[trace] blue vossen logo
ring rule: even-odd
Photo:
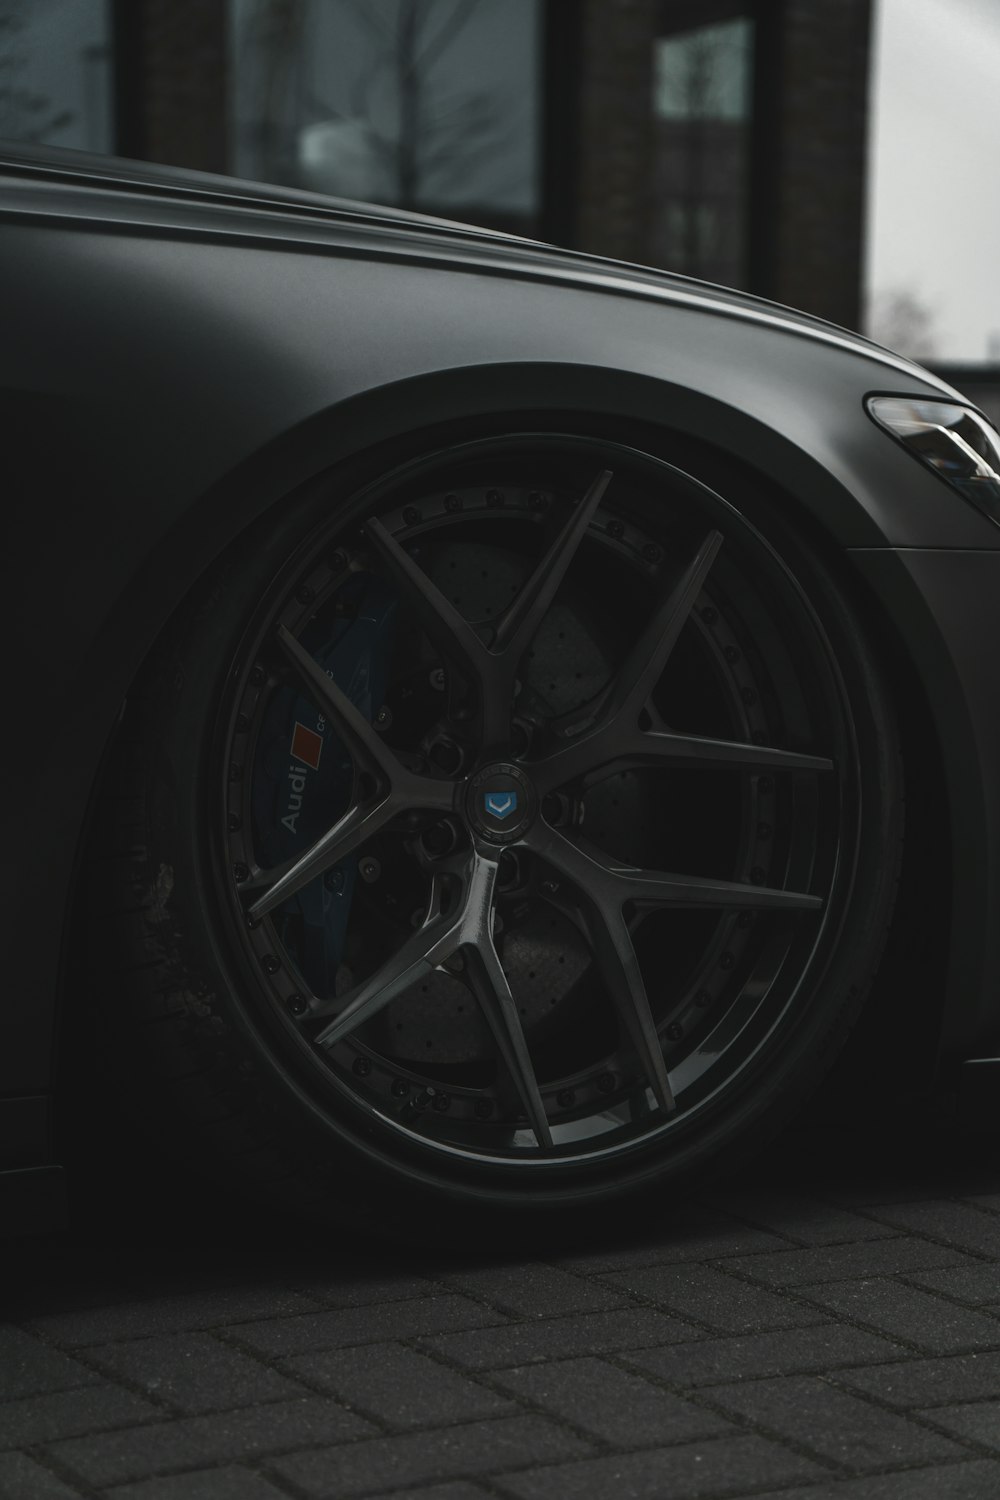
[[[517,810],[517,793],[513,791],[505,791],[486,792],[483,797],[487,813],[500,820],[505,819]]]

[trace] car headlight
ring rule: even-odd
[[[899,441],[912,454],[937,473],[994,522],[1000,526],[1000,434],[978,413],[956,403],[900,397],[875,396],[867,399],[867,409],[875,421]]]

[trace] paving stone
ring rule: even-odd
[[[373,1500],[405,1500],[434,1500],[493,1500],[494,1492],[486,1490],[477,1484],[465,1481],[457,1481],[402,1491],[396,1490],[392,1495],[384,1494],[373,1498]]]
[[[278,1357],[319,1350],[404,1339],[457,1329],[467,1330],[504,1322],[503,1315],[461,1296],[448,1294],[369,1307],[319,1312],[304,1316],[241,1324],[231,1329],[232,1335],[255,1350]]]
[[[552,1316],[577,1312],[600,1311],[627,1304],[628,1299],[621,1293],[552,1265],[528,1263],[520,1265],[506,1264],[448,1273],[446,1280],[461,1291],[486,1301],[502,1310],[522,1316]]]
[[[804,1326],[826,1320],[812,1308],[748,1284],[712,1267],[674,1265],[609,1274],[605,1279],[610,1284],[630,1291],[720,1332],[754,1332],[769,1328]]]
[[[956,1246],[995,1258],[1000,1252],[1000,1219],[965,1202],[939,1201],[874,1205],[871,1212],[883,1221],[895,1227],[930,1236]]]
[[[441,1288],[434,1280],[417,1275],[373,1275],[360,1267],[352,1271],[341,1269],[327,1275],[311,1275],[295,1281],[295,1290],[328,1306],[339,1307],[365,1306],[383,1302],[407,1300],[440,1292]]]
[[[826,1323],[803,1329],[782,1330],[757,1335],[709,1339],[642,1351],[625,1351],[622,1356],[629,1365],[648,1372],[672,1385],[694,1387],[747,1378],[837,1370],[839,1366],[853,1366],[866,1359],[877,1363],[907,1352],[882,1338],[847,1325]]]
[[[891,1364],[875,1364],[869,1368],[840,1370],[833,1376],[837,1382],[868,1393],[893,1406],[907,1408],[993,1397],[1000,1391],[1000,1353],[972,1353],[964,1355],[930,1359],[910,1358]]]
[[[732,1430],[732,1424],[714,1413],[594,1357],[511,1369],[498,1376],[498,1383],[515,1395],[609,1443],[622,1447],[647,1447],[673,1442],[682,1442]]]
[[[718,1200],[721,1207],[753,1224],[810,1245],[821,1245],[874,1240],[899,1233],[889,1226],[824,1202],[803,1197],[753,1194],[722,1194]]]
[[[80,1492],[55,1476],[29,1456],[21,1453],[0,1453],[0,1496],[7,1500],[78,1500]]]
[[[146,1422],[161,1415],[160,1409],[130,1392],[107,1385],[81,1387],[76,1390],[30,1397],[0,1404],[0,1448],[7,1449],[32,1446],[70,1435]]]
[[[1000,1267],[996,1264],[984,1264],[980,1262],[944,1270],[913,1273],[907,1279],[933,1292],[942,1294],[972,1306],[1000,1305]]]
[[[114,1487],[108,1494],[111,1500],[287,1500],[287,1492],[279,1489],[267,1479],[241,1466],[226,1466],[149,1479]]]
[[[696,1211],[679,1217],[675,1225],[665,1226],[660,1236],[637,1243],[598,1247],[578,1254],[557,1257],[555,1263],[591,1274],[647,1266],[758,1253],[790,1247],[789,1241],[773,1233],[747,1225],[730,1216],[704,1211]]]
[[[806,1488],[784,1489],[756,1495],[755,1500],[995,1500],[1000,1491],[1000,1464],[987,1460],[972,1460],[966,1462],[835,1482]]]
[[[730,1496],[758,1486],[826,1476],[827,1471],[808,1459],[762,1437],[750,1435],[599,1458],[504,1475],[494,1482],[501,1493],[519,1500],[668,1500],[707,1500],[716,1495]]]
[[[385,1437],[332,1449],[301,1453],[270,1461],[267,1470],[316,1500],[338,1500],[395,1486],[476,1474],[489,1475],[535,1463],[549,1464],[585,1454],[589,1447],[584,1441],[544,1418],[528,1415],[468,1424],[434,1432]]]
[[[482,1370],[496,1369],[538,1361],[610,1352],[690,1339],[697,1330],[690,1324],[647,1309],[627,1308],[614,1313],[582,1314],[567,1318],[554,1318],[426,1339],[421,1342],[467,1369]]]
[[[911,1342],[925,1352],[944,1353],[980,1347],[1000,1346],[1000,1322],[985,1314],[958,1307],[928,1293],[887,1280],[856,1281],[809,1287],[807,1293],[811,1300],[841,1315],[872,1326],[888,1335]]]
[[[358,1409],[390,1425],[402,1427],[440,1425],[500,1415],[513,1409],[513,1402],[421,1353],[393,1343],[301,1356],[288,1360],[285,1368],[308,1379]]]
[[[712,1388],[712,1399],[726,1409],[855,1473],[958,1456],[960,1451],[954,1443],[894,1413],[839,1390],[814,1376],[788,1376]]]
[[[926,1416],[936,1424],[959,1438],[970,1439],[988,1448],[1000,1451],[1000,1398],[987,1401],[973,1402],[956,1406],[938,1406],[926,1409]]]
[[[187,1415],[279,1399],[289,1399],[309,1394],[301,1385],[204,1333],[186,1333],[165,1337],[128,1341],[124,1343],[91,1347],[88,1352],[106,1373],[139,1387]]]
[[[124,1431],[71,1439],[54,1445],[48,1450],[56,1460],[92,1485],[98,1487],[180,1470],[248,1459],[310,1445],[315,1446],[366,1436],[375,1429],[328,1398],[313,1397],[209,1416],[179,1418],[156,1426],[140,1426]]]
[[[791,1250],[759,1256],[741,1257],[728,1263],[728,1267],[773,1287],[788,1287],[813,1283],[907,1273],[939,1267],[978,1267],[960,1251],[915,1238],[898,1237],[879,1241]]]
[[[13,1327],[0,1327],[0,1400],[37,1393],[65,1390],[95,1382],[100,1378],[79,1361],[49,1346],[35,1335]]]
[[[38,1318],[32,1324],[60,1344],[77,1347],[189,1330],[204,1329],[247,1320],[272,1317],[276,1318],[305,1313],[320,1306],[314,1300],[279,1288],[252,1288],[233,1290],[220,1289],[204,1295],[179,1295],[110,1305]]]

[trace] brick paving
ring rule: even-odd
[[[993,1140],[901,1129],[885,1142],[826,1130],[776,1149],[755,1169],[649,1219],[571,1246],[555,1243],[489,1255],[354,1243],[347,1232],[327,1233],[204,1203],[174,1201],[156,1222],[108,1228],[85,1222],[65,1236],[4,1247],[0,1331],[0,1500],[557,1500],[994,1500],[1000,1493],[1000,1161]]]

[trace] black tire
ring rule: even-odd
[[[123,1107],[181,1160],[271,1203],[377,1230],[455,1239],[570,1215],[677,1185],[761,1146],[812,1091],[840,1050],[870,988],[888,932],[901,858],[903,810],[900,758],[890,699],[861,624],[824,564],[785,522],[769,521],[766,540],[739,510],[670,465],[624,447],[568,436],[518,436],[466,444],[406,466],[358,494],[333,475],[252,528],[180,609],[131,694],[100,796],[101,855],[88,872],[103,1044]],[[294,858],[355,801],[374,808],[384,789],[373,750],[353,740],[335,689],[305,726],[310,656],[335,684],[360,660],[374,696],[364,717],[387,705],[379,731],[408,800],[374,839],[261,916],[246,916],[274,878],[254,877],[249,866]],[[470,645],[451,647],[425,579],[459,577],[457,613],[496,620],[556,533],[573,561],[516,676],[517,710],[507,743],[495,737],[512,720]],[[409,940],[415,949],[457,919],[480,870],[494,908],[456,959],[447,955],[398,999],[382,965]],[[463,791],[449,814],[416,805],[479,769],[476,744],[489,731],[495,740],[481,791],[529,810],[515,839]],[[584,742],[622,768],[584,788],[584,771],[548,790],[547,758]],[[637,712],[629,679],[674,619],[676,643]],[[500,947],[524,1023],[511,1014],[488,955]],[[729,770],[712,760],[708,741],[742,746]],[[729,883],[707,908],[669,904],[709,899],[698,880]],[[681,872],[668,898],[652,858]],[[637,757],[666,754],[665,725],[685,740],[648,768]],[[583,817],[598,874],[578,860]],[[615,474],[602,499],[592,481],[605,468]]]

